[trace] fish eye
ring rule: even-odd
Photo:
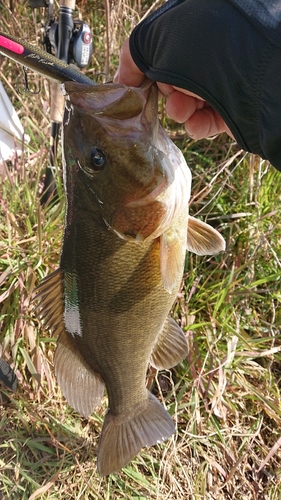
[[[92,169],[96,172],[102,171],[105,166],[105,156],[102,150],[95,146],[95,147],[92,148],[90,152],[90,162]]]
[[[106,165],[106,155],[101,149],[96,146],[87,146],[84,150],[81,157],[80,162],[80,168],[90,177],[91,177],[102,171]]]

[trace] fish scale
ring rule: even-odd
[[[224,249],[225,244],[221,235],[208,225],[190,216],[188,209],[191,185],[191,174],[182,154],[161,128],[157,115],[157,86],[147,80],[141,88],[112,84],[93,87],[71,82],[65,84],[66,104],[63,131],[64,179],[67,202],[65,228],[59,270],[44,279],[35,292],[39,302],[36,308],[38,316],[52,332],[59,335],[54,358],[55,373],[62,392],[72,407],[87,417],[98,405],[106,388],[108,399],[108,410],[105,417],[99,444],[97,465],[101,475],[108,475],[121,469],[145,446],[149,446],[167,439],[174,431],[173,419],[161,404],[146,388],[146,374],[149,363],[157,369],[169,369],[187,357],[188,346],[185,334],[169,314],[182,280],[186,249],[202,255],[216,253]]]

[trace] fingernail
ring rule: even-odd
[[[194,138],[194,134],[185,123],[185,129],[188,135],[192,138]]]

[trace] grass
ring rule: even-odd
[[[96,472],[96,452],[106,405],[106,397],[97,412],[87,419],[81,417],[67,405],[53,375],[52,358],[56,342],[39,325],[32,312],[31,295],[39,281],[58,265],[64,219],[64,198],[60,167],[57,173],[59,203],[42,210],[38,200],[40,182],[48,157],[48,83],[43,77],[31,77],[43,87],[39,95],[19,94],[22,70],[5,58],[0,58],[1,77],[32,141],[23,157],[8,165],[8,175],[0,179],[0,199],[0,354],[14,367],[19,378],[19,388],[16,394],[1,388],[0,427],[0,500],[110,499],[279,500],[281,494],[280,407],[281,310],[280,306],[281,252],[280,174],[264,161],[243,152],[226,136],[195,142],[185,136],[182,129],[166,119],[160,103],[160,112],[167,130],[182,150],[193,173],[191,213],[209,222],[221,231],[227,242],[227,250],[220,256],[201,258],[191,254],[187,255],[184,278],[172,314],[186,332],[190,348],[189,358],[171,371],[156,373],[150,368],[147,384],[165,405],[176,422],[177,430],[173,438],[163,444],[145,449],[119,474],[102,480]],[[94,28],[95,52],[89,76],[108,68],[112,76],[116,67],[120,43],[152,2],[115,2],[106,25],[105,3],[92,0],[79,4],[84,17]],[[4,29],[35,41],[39,22],[39,13],[31,15],[27,5],[18,1],[14,3],[15,15],[9,13],[9,2],[5,0],[2,8]],[[110,26],[107,51],[105,44],[107,32],[106,26]]]

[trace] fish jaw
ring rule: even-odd
[[[191,185],[191,173],[180,150],[175,145],[173,149],[169,144],[172,153],[170,157],[164,156],[162,162],[164,173],[164,180],[146,196],[130,201],[116,215],[112,226],[122,227],[123,233],[132,234],[136,234],[136,241],[150,241],[161,236],[174,225],[183,213],[188,217]]]
[[[124,239],[139,242],[156,238],[163,233],[182,211],[187,209],[190,195],[191,175],[182,154],[161,128],[157,115],[157,87],[149,81],[139,88],[128,87],[118,84],[90,87],[70,82],[64,85],[68,96],[67,104],[68,108],[64,123],[64,145],[66,169],[68,164],[75,161],[78,171],[78,191],[83,191],[83,196],[78,192],[79,199],[88,199],[87,210],[91,203],[99,208],[101,217],[108,228]],[[106,159],[106,168],[100,174],[91,173],[87,152],[93,144],[103,151]]]

